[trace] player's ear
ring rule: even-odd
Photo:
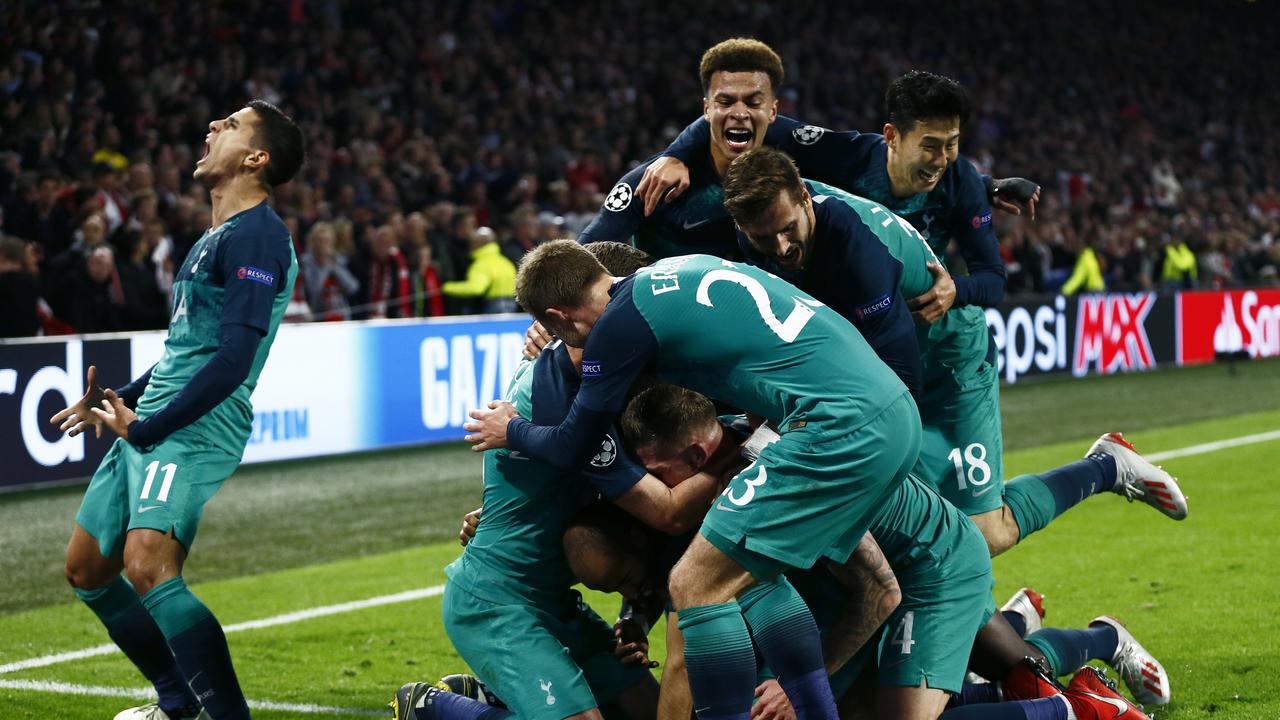
[[[769,123],[773,123],[776,119],[778,114],[778,102],[776,98],[771,102],[770,110]]]
[[[259,171],[266,167],[270,160],[270,155],[265,149],[258,149],[250,152],[244,159],[244,165],[252,171]]]
[[[708,455],[705,449],[700,442],[692,445],[685,451],[684,458],[691,468],[699,472],[706,463]]]
[[[704,94],[703,101],[703,117],[710,123],[709,110],[710,105],[709,100]]]
[[[885,139],[886,143],[892,146],[896,146],[897,138],[898,136],[895,127],[890,123],[885,123],[882,133]]]

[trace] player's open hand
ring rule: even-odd
[[[682,194],[690,185],[690,177],[688,167],[677,158],[666,156],[657,159],[647,167],[635,192],[644,202],[644,216],[649,217],[661,202],[671,202]]]
[[[98,417],[92,413],[91,409],[98,407],[105,397],[104,390],[96,385],[96,366],[91,365],[87,371],[85,394],[79,401],[54,415],[50,420],[51,424],[58,425],[61,432],[67,432],[72,438],[86,431],[90,427],[94,427],[95,437],[101,437],[102,425]]]
[[[464,516],[459,536],[460,544],[465,548],[474,537],[480,518],[482,507],[466,513]]]
[[[106,389],[104,399],[100,402],[100,406],[91,408],[92,414],[105,426],[121,438],[128,440],[128,427],[137,418],[136,414],[127,407],[122,399],[111,389]]]
[[[1013,215],[1020,215],[1024,207],[1027,209],[1030,219],[1035,220],[1035,207],[1040,198],[1041,189],[1039,185],[1025,178],[1014,177],[994,180],[991,184],[989,199],[993,207]]]
[[[534,321],[530,327],[526,330],[526,341],[523,350],[523,354],[526,359],[533,360],[537,358],[545,347],[555,338],[548,332],[540,322]]]
[[[614,627],[614,634],[616,642],[615,655],[623,665],[650,668],[658,667],[658,662],[649,659],[647,654],[649,649],[647,635],[639,622],[632,618],[624,618],[617,621]]]
[[[751,720],[796,720],[797,716],[787,696],[776,679],[770,679],[759,685],[754,694],[758,699],[751,709]]]
[[[472,451],[481,452],[491,449],[505,448],[507,444],[507,425],[512,418],[518,417],[518,413],[512,404],[505,401],[496,400],[489,403],[487,409],[478,409],[470,411],[469,416],[474,419],[464,424],[464,428],[469,433],[464,439],[473,444]]]
[[[908,306],[911,310],[913,318],[920,322],[932,324],[942,317],[953,305],[956,293],[956,286],[949,273],[938,262],[929,262],[927,266],[934,279],[932,287],[926,292],[908,301]]]

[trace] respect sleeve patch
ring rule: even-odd
[[[855,312],[859,319],[866,319],[883,313],[889,309],[892,303],[892,294],[886,294],[870,303],[855,308]]]
[[[602,363],[598,361],[582,360],[582,375],[585,377],[594,377],[602,375]]]
[[[241,280],[250,280],[270,287],[274,287],[275,278],[273,274],[262,269],[247,265],[238,267],[236,273],[237,278]]]

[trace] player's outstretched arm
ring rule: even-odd
[[[897,580],[886,558],[871,534],[867,533],[844,564],[828,563],[828,567],[848,591],[846,602],[835,627],[823,636],[823,653],[829,674],[839,670],[874,634],[900,604],[902,596]]]
[[[94,413],[115,433],[137,447],[149,447],[196,421],[226,399],[248,376],[264,333],[257,328],[236,324],[223,324],[220,329],[219,350],[195,372],[180,392],[164,407],[144,420],[139,420],[114,391],[107,391],[107,397],[100,408],[94,408]]]
[[[59,426],[59,432],[67,432],[72,438],[93,427],[96,437],[101,437],[102,425],[100,418],[91,410],[99,407],[105,396],[104,390],[96,385],[96,366],[91,365],[87,370],[85,394],[79,401],[50,417],[50,423]]]
[[[968,274],[953,277],[956,287],[955,306],[976,305],[982,307],[992,307],[1003,300],[1006,286],[1006,269],[999,251],[998,241],[992,225],[992,210],[982,178],[968,160],[955,162],[949,171],[960,175],[956,190],[957,202],[946,219],[947,226],[964,260]]]

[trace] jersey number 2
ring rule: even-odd
[[[750,295],[767,327],[785,343],[792,343],[815,313],[814,308],[823,306],[819,301],[795,297],[795,306],[784,321],[779,321],[773,310],[768,293],[762,284],[753,277],[733,270],[717,269],[706,274],[702,279],[696,291],[696,301],[708,307],[714,307],[709,295],[709,287],[717,281],[727,281],[744,287]]]

